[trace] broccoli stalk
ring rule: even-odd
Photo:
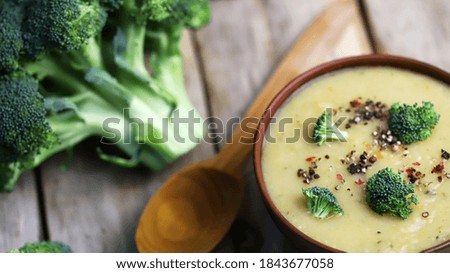
[[[313,141],[319,146],[328,141],[339,140],[345,140],[348,136],[347,132],[341,131],[333,124],[332,116],[332,112],[327,110],[319,117],[314,125],[313,137]]]
[[[372,210],[381,215],[386,214],[390,214],[405,219],[414,211],[409,207],[413,203],[417,205],[418,201],[417,197],[414,193],[414,185],[410,183],[406,184],[400,173],[396,173],[389,168],[386,168],[379,171],[368,179],[366,190],[366,202]]]
[[[177,146],[176,143],[181,143],[175,139],[186,139],[184,146],[191,146],[193,140],[201,138],[203,134],[203,127],[200,121],[200,116],[191,103],[186,93],[183,79],[182,60],[180,46],[182,30],[186,27],[194,28],[202,26],[209,21],[209,2],[204,0],[193,0],[145,1],[138,7],[135,0],[127,0],[120,11],[124,15],[117,23],[118,30],[114,38],[113,47],[114,60],[118,70],[118,78],[123,82],[131,82],[140,84],[144,88],[150,88],[158,99],[150,101],[156,105],[151,108],[156,108],[160,105],[171,106],[158,112],[165,112],[175,123],[187,118],[198,121],[190,125],[178,123],[176,135],[168,135],[169,141],[174,142],[173,147]],[[145,63],[144,53],[147,48],[150,53],[150,64],[153,76],[148,75]],[[167,125],[172,128],[175,124],[171,122]],[[158,127],[154,125],[154,130],[159,131]],[[196,21],[198,25],[191,23]],[[177,150],[183,147],[176,147]]]
[[[432,131],[439,121],[440,115],[435,112],[433,104],[430,102],[423,102],[423,106],[418,106],[417,102],[413,105],[409,105],[397,103],[391,106],[390,110],[389,127],[393,134],[399,138],[401,142],[408,145],[409,144],[427,139],[432,133]]]
[[[9,5],[1,1],[2,13],[11,14],[13,21],[0,20],[0,25],[9,27],[0,30],[0,37],[7,38],[5,43],[0,43],[0,100],[5,106],[0,112],[0,190],[10,191],[23,171],[36,167],[55,153],[72,148],[87,137],[98,136],[105,142],[114,144],[125,153],[124,157],[105,154],[98,148],[100,159],[125,167],[132,167],[142,164],[156,171],[192,149],[203,135],[203,124],[185,92],[181,54],[179,47],[182,30],[186,27],[201,27],[209,21],[209,6],[207,0],[146,0],[142,1],[126,0],[61,0],[47,1],[12,0]],[[144,56],[145,50],[150,50],[152,75],[147,72]],[[148,39],[148,33],[158,34]],[[190,123],[185,123],[185,118],[190,118]],[[11,43],[16,37],[19,42]]]
[[[343,215],[344,213],[343,209],[341,208],[332,192],[325,188],[315,186],[307,189],[303,188],[302,191],[307,200],[307,206],[310,213],[314,216],[318,218],[323,219],[335,215]]]
[[[28,243],[27,243],[20,248],[10,250],[9,253],[72,253],[72,252],[71,248],[63,243],[55,241],[42,241],[44,242]]]

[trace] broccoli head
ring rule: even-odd
[[[318,218],[323,219],[333,215],[343,215],[344,211],[338,203],[336,198],[331,191],[325,188],[315,186],[307,189],[303,188],[302,190],[307,199],[307,207],[311,214]]]
[[[430,102],[423,102],[423,106],[418,106],[417,102],[413,105],[408,105],[399,103],[395,103],[390,109],[389,127],[393,134],[399,138],[401,142],[408,145],[409,144],[427,139],[432,133],[432,129],[437,125],[440,115],[435,112],[433,104]]]
[[[400,173],[396,173],[389,168],[386,168],[379,171],[368,179],[366,190],[366,201],[370,208],[381,215],[386,214],[390,214],[405,219],[414,211],[409,207],[412,203],[417,204],[418,200],[416,195],[414,193],[414,185],[409,183],[406,184]]]
[[[0,72],[9,72],[13,71],[19,67],[18,59],[23,47],[23,44],[21,28],[21,24],[23,16],[23,5],[8,1],[0,1]]]
[[[209,22],[211,16],[209,4],[209,0],[151,0],[148,4],[150,19],[170,25],[176,24],[185,26],[192,29],[197,29],[203,26]]]
[[[55,241],[42,241],[44,242],[31,243],[27,243],[23,246],[20,248],[9,251],[9,253],[72,253],[72,252],[71,248],[63,243]]]
[[[325,111],[317,120],[314,126],[313,137],[313,141],[319,146],[328,141],[346,139],[348,136],[347,132],[339,131],[337,127],[334,126],[332,119],[332,111]]]
[[[0,112],[0,190],[5,191],[11,191],[19,175],[34,162],[34,157],[38,155],[42,149],[47,149],[57,142],[57,140],[46,118],[46,112],[44,99],[38,91],[38,85],[35,79],[21,72],[17,72],[9,75],[0,76],[0,102],[2,106]]]
[[[31,158],[43,148],[48,148],[52,142],[52,130],[46,119],[46,111],[44,103],[44,99],[38,91],[38,85],[34,78],[28,76],[23,73],[18,72],[13,74],[2,76],[0,78],[0,101],[2,106],[0,113],[0,163],[10,163],[16,161],[26,161]]]
[[[37,0],[35,4],[29,6],[26,19],[23,25],[23,34],[25,51],[32,57],[39,55],[42,51],[54,48],[67,51],[79,49],[82,45],[87,43],[89,39],[99,33],[102,29],[105,23],[107,17],[106,10],[100,5],[99,1],[93,0],[55,0],[51,1],[45,0]]]

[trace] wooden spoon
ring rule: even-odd
[[[354,1],[338,0],[323,13],[304,33],[285,57],[276,70],[249,110],[240,127],[234,132],[231,142],[224,145],[223,149],[211,160],[190,165],[173,176],[165,183],[149,202],[142,215],[137,229],[136,238],[137,247],[140,252],[210,252],[226,234],[235,218],[241,204],[245,187],[245,183],[242,178],[242,168],[252,149],[252,144],[257,122],[272,99],[286,84],[301,72],[324,61],[351,53],[365,53],[370,51]],[[359,48],[351,47],[352,52],[344,52],[348,45],[344,45],[343,35],[348,36],[347,32],[354,30],[356,25],[356,37],[352,42],[357,41]],[[339,51],[339,44],[343,50]]]

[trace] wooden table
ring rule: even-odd
[[[22,177],[13,193],[0,195],[0,253],[27,242],[47,239],[63,241],[71,245],[76,252],[135,252],[134,233],[141,212],[149,199],[167,177],[189,163],[209,158],[219,149],[222,143],[209,144],[204,143],[160,173],[152,173],[144,168],[129,170],[112,166],[97,159],[94,149],[98,144],[98,139],[93,139],[82,144],[76,149],[73,162],[69,170],[63,171],[60,166],[67,161],[67,155],[61,154],[54,157],[37,170],[28,172]],[[192,100],[203,116],[214,116],[224,120],[241,116],[260,90],[277,63],[293,42],[333,0],[212,0],[213,21],[201,31],[186,33],[182,46],[185,60],[186,82]],[[349,43],[334,57],[374,52],[396,54],[416,58],[450,71],[450,2],[446,0],[363,0],[352,2],[359,16],[364,19],[359,23],[369,42],[367,47],[354,48]],[[274,225],[264,207],[249,163],[246,173],[248,187],[245,200],[239,217],[229,234],[217,248],[217,252],[265,252],[302,251],[292,247]]]

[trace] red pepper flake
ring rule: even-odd
[[[366,183],[360,179],[359,179],[355,181],[355,184],[360,185]]]
[[[443,171],[445,167],[444,168],[444,163],[442,162],[437,165],[433,167],[432,172],[433,173],[442,173],[442,171]]]
[[[443,179],[442,176],[438,176],[438,182],[441,183],[442,183]]]
[[[411,174],[415,172],[415,169],[413,168],[409,168],[404,171],[408,174]]]
[[[419,162],[418,162],[411,163],[415,166],[419,166],[422,164]]]
[[[312,157],[309,157],[305,159],[307,162],[311,162],[312,161],[317,157],[314,156],[310,156]]]
[[[356,99],[350,102],[351,107],[355,108],[360,106],[361,105],[361,101]]]
[[[343,176],[340,174],[336,174],[336,176],[337,180],[342,181],[343,180]]]

